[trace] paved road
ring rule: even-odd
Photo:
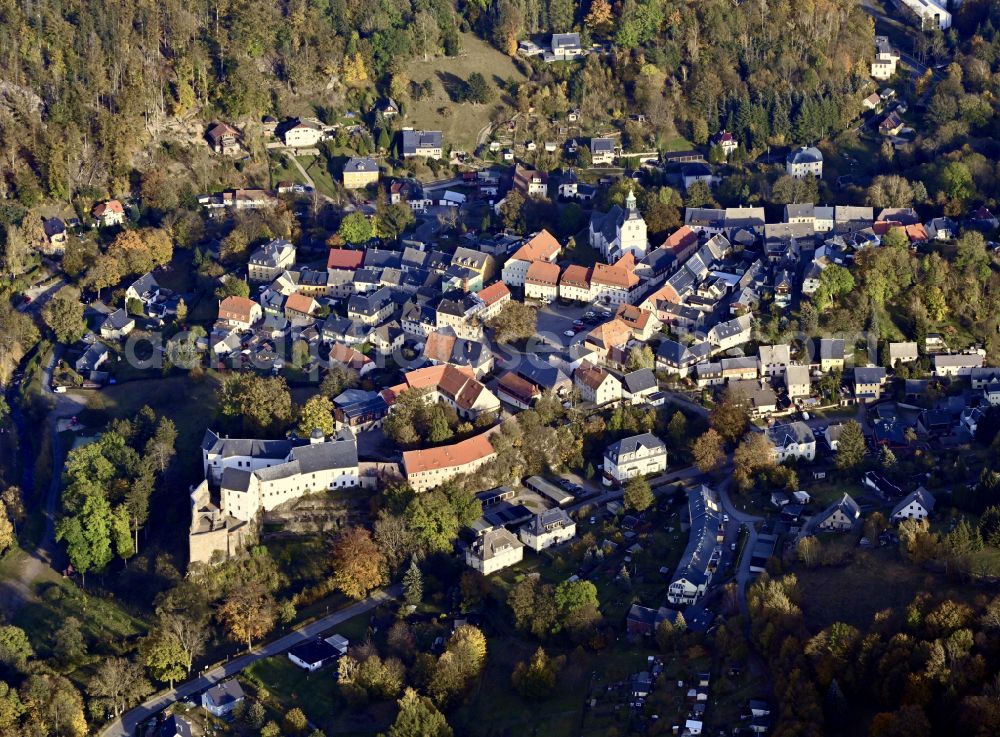
[[[44,305],[49,300],[67,283],[64,277],[60,277],[54,281],[48,282],[30,287],[24,291],[24,297],[31,297],[31,302],[27,303],[23,302],[17,306],[18,311],[25,312],[38,312]]]
[[[732,480],[730,476],[718,486],[718,490],[724,513],[729,515],[731,521],[725,542],[727,548],[737,541],[740,527],[745,527],[749,533],[734,578],[737,587],[739,606],[743,614],[748,614],[746,595],[746,588],[753,575],[750,570],[750,565],[752,554],[757,542],[758,535],[755,523],[762,522],[763,518],[751,515],[740,510],[734,505],[729,495],[729,490]]]
[[[99,734],[103,737],[133,737],[137,726],[170,705],[197,693],[242,671],[258,660],[280,654],[299,643],[313,638],[343,622],[373,609],[380,604],[396,597],[401,587],[396,586],[386,590],[376,591],[366,599],[351,605],[269,643],[256,647],[248,653],[232,660],[198,677],[181,684],[148,700],[105,727]]]

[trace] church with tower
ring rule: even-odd
[[[630,191],[626,200],[625,210],[616,204],[606,213],[594,212],[591,218],[589,232],[589,244],[600,252],[607,263],[614,263],[627,253],[631,253],[640,261],[646,254],[648,248],[647,227],[637,208],[637,204],[634,192]]]

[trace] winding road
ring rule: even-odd
[[[277,639],[254,648],[250,652],[233,659],[171,689],[160,693],[127,712],[98,732],[99,737],[133,737],[139,725],[175,702],[197,694],[215,684],[239,673],[259,660],[279,654],[302,642],[310,640],[343,622],[370,611],[383,603],[391,600],[398,595],[401,587],[395,586],[388,589],[375,591],[369,597],[293,631]]]

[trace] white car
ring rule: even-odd
[[[562,334],[567,337],[573,337],[577,334],[573,331],[571,330],[567,330]]]

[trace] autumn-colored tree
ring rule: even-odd
[[[750,432],[744,438],[736,449],[733,456],[734,470],[733,478],[741,492],[753,487],[755,474],[774,465],[773,452],[773,446],[766,436],[758,432]]]
[[[268,634],[273,628],[276,620],[277,608],[273,597],[260,582],[248,581],[230,591],[216,614],[233,641],[246,643],[248,650],[252,647],[254,640],[258,640]]]
[[[335,539],[331,551],[331,561],[333,569],[332,579],[336,587],[350,597],[359,600],[365,598],[369,592],[386,582],[386,564],[383,556],[367,529],[359,527],[349,527]]]
[[[696,467],[703,473],[709,473],[719,468],[725,459],[723,438],[718,431],[710,427],[706,432],[699,436],[692,445],[692,453]]]
[[[591,4],[590,10],[585,19],[586,25],[592,30],[600,34],[607,33],[611,28],[613,18],[613,14],[611,6],[608,0],[594,0]]]

